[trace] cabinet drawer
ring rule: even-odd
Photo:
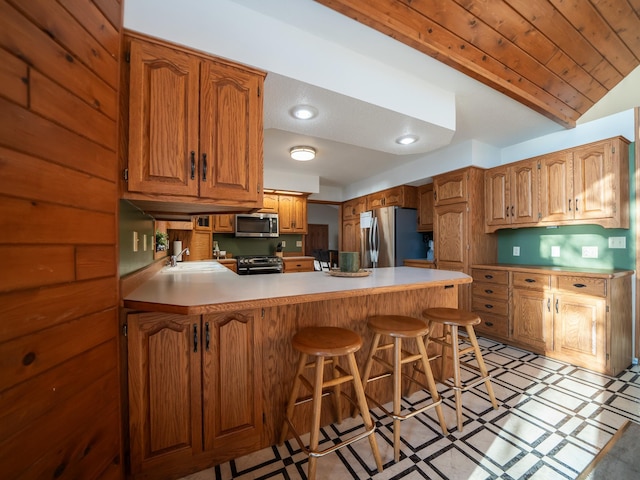
[[[541,290],[548,289],[550,286],[550,275],[545,274],[522,272],[513,272],[513,287],[518,288],[525,288]]]
[[[500,270],[478,269],[472,269],[472,275],[474,282],[485,282],[506,285],[508,284],[508,271]]]
[[[472,309],[477,312],[484,312],[493,314],[497,315],[501,315],[508,316],[508,302],[505,300],[491,299],[479,297],[474,296],[472,302]]]
[[[493,315],[482,312],[473,312],[478,314],[481,319],[481,323],[475,326],[474,329],[478,335],[482,336],[484,334],[491,336],[499,337],[504,339],[508,339],[509,333],[508,317]]]
[[[504,301],[508,301],[508,286],[506,285],[493,284],[481,282],[482,283],[472,283],[472,292],[474,297],[481,297]]]
[[[562,291],[580,294],[604,297],[606,296],[607,284],[607,280],[599,278],[591,278],[567,276],[559,276],[557,279],[557,288]]]

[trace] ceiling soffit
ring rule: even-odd
[[[566,127],[574,127],[578,118],[640,64],[640,0],[465,0],[315,0],[320,3],[394,38],[490,86]]]

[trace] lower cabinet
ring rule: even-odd
[[[544,267],[514,267],[479,266],[473,269],[473,310],[482,318],[482,323],[477,327],[478,333],[520,347],[588,369],[615,376],[632,363],[631,272],[624,271],[600,272],[564,272],[557,269],[544,271]],[[484,277],[502,274],[505,283],[501,286],[493,280]],[[505,298],[509,298],[507,318],[498,312],[503,312]],[[496,322],[508,322],[509,328],[492,328]]]
[[[257,330],[259,310],[189,316],[159,313],[133,313],[128,315],[128,373],[130,460],[132,476],[177,476],[218,463],[254,450],[260,445],[262,429],[261,371],[259,367],[261,355],[260,336]]]
[[[307,272],[312,272],[315,270],[314,265],[314,257],[284,257],[283,259],[284,273]]]

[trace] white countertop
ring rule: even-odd
[[[228,310],[234,307],[239,308],[301,302],[386,292],[451,284],[469,283],[472,279],[468,275],[452,271],[403,267],[374,269],[368,277],[334,277],[325,272],[308,272],[281,274],[238,275],[214,261],[202,262],[206,271],[181,271],[179,267],[171,270],[167,266],[124,298],[124,306],[130,308],[181,313],[199,313],[198,307],[207,307],[205,311]],[[216,269],[215,263],[221,268]]]

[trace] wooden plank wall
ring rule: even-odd
[[[117,127],[120,50],[123,7],[120,0],[0,0],[0,225],[2,252],[0,263],[0,478],[22,479],[63,478],[123,478],[117,344],[118,332],[117,225]]]

